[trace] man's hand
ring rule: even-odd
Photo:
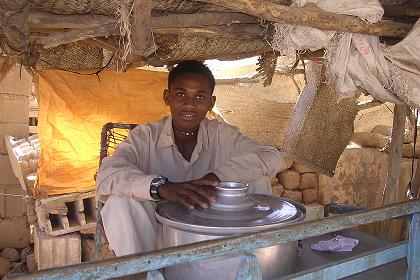
[[[214,173],[210,173],[199,179],[185,182],[181,182],[177,183],[169,182],[159,187],[158,192],[160,196],[169,201],[174,202],[178,202],[182,204],[189,209],[194,209],[194,205],[198,205],[203,208],[208,208],[209,202],[216,202],[216,188],[219,183],[219,179]]]

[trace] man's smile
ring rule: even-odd
[[[196,112],[182,111],[180,113],[181,118],[188,121],[191,120],[195,119],[198,115]]]

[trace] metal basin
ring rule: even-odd
[[[218,188],[217,195],[217,202],[210,205],[209,209],[189,210],[180,205],[171,203],[161,203],[156,210],[156,216],[163,226],[163,247],[170,247],[237,235],[256,232],[271,228],[277,228],[303,221],[306,211],[303,205],[277,197],[258,194],[247,194],[247,184],[239,182],[222,182]],[[165,277],[169,280],[207,280],[211,279],[220,280],[237,279],[241,254],[211,258],[201,261],[165,268]],[[274,279],[294,272],[297,260],[297,242],[291,242],[259,249],[252,252],[257,258],[262,268],[263,279]]]

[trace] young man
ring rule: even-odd
[[[163,94],[164,101],[170,107],[171,115],[151,124],[140,125],[133,130],[124,142],[119,145],[113,156],[105,158],[97,176],[97,195],[106,203],[101,213],[107,238],[111,247],[118,256],[153,250],[157,248],[157,243],[160,235],[157,221],[154,214],[155,202],[161,200],[167,200],[180,203],[191,209],[198,207],[207,208],[211,202],[216,201],[215,188],[219,182],[231,180],[249,182],[251,192],[267,194],[271,193],[270,179],[282,168],[284,162],[279,152],[275,149],[264,145],[241,134],[238,128],[215,120],[207,120],[206,115],[213,107],[216,99],[213,95],[215,80],[210,70],[202,63],[190,60],[179,63],[169,74],[168,87]]]

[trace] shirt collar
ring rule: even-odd
[[[172,124],[172,117],[168,116],[163,119],[163,126],[158,140],[157,147],[163,148],[164,147],[175,146],[174,136]],[[205,151],[209,151],[209,142],[207,126],[208,120],[206,117],[200,124],[197,137],[197,142],[196,146],[201,148],[205,150]]]

